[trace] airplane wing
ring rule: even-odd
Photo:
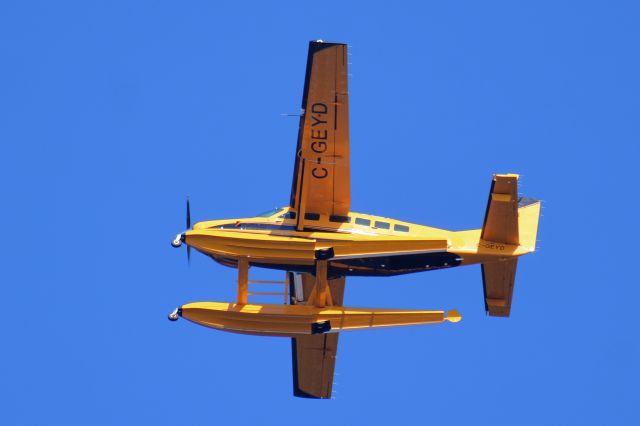
[[[331,398],[336,355],[339,333],[326,333],[322,334],[296,337],[291,339],[292,349],[293,379],[293,392],[295,396],[309,398],[320,398],[324,399]],[[292,304],[305,302],[315,283],[315,277],[310,274],[300,274],[290,273],[290,300]],[[342,307],[345,282],[345,276],[328,281],[334,305]]]
[[[349,123],[347,59],[347,45],[312,41],[309,46],[308,58],[302,104],[303,113],[300,119],[300,123],[291,193],[290,205],[298,214],[298,230],[303,228],[304,212],[309,212],[332,215],[347,215],[350,207],[349,129]]]

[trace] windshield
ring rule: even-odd
[[[257,215],[255,216],[258,217],[270,217],[281,211],[284,208],[275,208],[264,212]]]

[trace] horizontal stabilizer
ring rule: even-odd
[[[493,178],[482,231],[481,238],[486,241],[515,245],[519,245],[518,212],[518,174],[496,174]]]
[[[518,174],[496,174],[493,178],[483,226],[481,236],[484,241],[518,246],[518,255],[534,251],[536,243],[538,223],[541,206],[540,200],[524,197],[518,198]],[[482,270],[485,304],[485,311],[491,316],[509,317],[510,313],[517,265],[517,257],[493,262],[486,262],[482,264]]]
[[[482,270],[485,304],[485,309],[488,315],[495,316],[508,317],[510,314],[517,264],[517,257],[504,261],[485,263],[482,264]]]
[[[528,251],[534,251],[535,249],[539,217],[542,203],[536,199],[525,197],[518,197],[518,174],[496,174],[493,178],[483,226],[481,236],[483,241],[520,246]]]

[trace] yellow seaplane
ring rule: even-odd
[[[457,311],[343,307],[343,297],[346,276],[389,276],[475,264],[482,266],[485,310],[489,315],[507,317],[510,313],[517,262],[520,256],[534,251],[541,204],[538,200],[518,197],[518,174],[497,174],[493,176],[482,229],[451,231],[350,211],[350,191],[347,44],[311,41],[309,47],[290,201],[290,205],[253,217],[198,222],[191,228],[189,206],[187,200],[187,230],[177,235],[171,245],[178,247],[185,243],[189,255],[191,247],[219,263],[238,269],[237,300],[231,303],[206,301],[184,304],[170,314],[169,319],[174,321],[181,317],[210,328],[244,334],[290,337],[292,346],[294,396],[313,398],[331,398],[338,335],[340,331],[460,321],[461,317]],[[251,266],[285,271],[283,304],[249,304],[248,296],[270,294],[265,292],[249,292],[249,285],[266,282],[248,279]]]

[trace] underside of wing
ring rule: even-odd
[[[301,117],[296,153],[290,205],[298,213],[298,221],[304,221],[304,213],[309,212],[332,215],[348,215],[350,206],[349,135],[349,121],[347,59],[347,46],[343,44],[310,41],[302,105],[303,113]]]
[[[334,373],[339,334],[335,333],[320,334],[291,338],[292,348],[293,390],[294,396],[310,398],[320,398],[324,399],[331,398]],[[307,300],[315,284],[315,277],[310,274],[289,274],[291,304],[303,303]],[[344,277],[328,280],[333,301],[335,306],[342,306],[345,281]]]

